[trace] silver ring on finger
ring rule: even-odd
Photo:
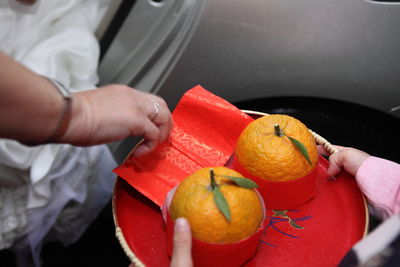
[[[150,115],[149,119],[153,122],[158,116],[160,112],[160,104],[154,99],[152,99],[154,111],[154,113]]]

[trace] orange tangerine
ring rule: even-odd
[[[177,188],[169,208],[170,215],[173,220],[179,217],[184,217],[189,221],[193,237],[199,240],[210,243],[235,243],[250,236],[256,232],[260,226],[264,215],[264,210],[262,201],[257,192],[253,189],[245,188],[238,185],[231,179],[226,177],[242,179],[244,177],[232,169],[224,167],[215,167],[213,168],[204,168],[194,173],[181,182]],[[223,195],[229,210],[229,216],[227,217],[216,204],[215,195],[215,191],[219,191]]]
[[[318,153],[315,140],[308,128],[302,122],[295,118],[287,115],[275,114],[261,117],[250,123],[242,132],[237,141],[235,151],[235,157],[243,168],[253,175],[259,177],[272,181],[290,181],[304,176],[311,172],[316,166],[318,157]],[[293,138],[301,144],[306,151],[307,157],[294,143]]]

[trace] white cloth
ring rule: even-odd
[[[110,198],[113,180],[116,178],[112,171],[116,164],[106,145],[83,148],[66,145],[45,145],[34,147],[27,147],[11,140],[0,139],[0,249],[11,248],[19,252],[17,260],[21,260],[20,264],[27,266],[28,255],[34,259],[29,265],[39,265],[39,258],[42,242],[51,231],[51,238],[60,240],[65,244],[69,244],[77,240]],[[39,0],[32,6],[25,6],[13,0],[1,0],[0,5],[0,50],[40,75],[55,79],[61,82],[72,91],[93,89],[98,81],[97,72],[99,45],[94,33],[96,28],[112,0]]]
[[[399,237],[400,231],[400,215],[398,214],[392,216],[386,220],[370,233],[363,239],[358,242],[352,249],[353,249],[357,256],[360,264],[367,264],[364,266],[379,266],[377,265],[368,265],[368,261],[372,260],[374,256],[383,251],[390,246],[395,239]]]
[[[96,28],[112,0],[39,0],[32,6],[27,6],[20,4],[14,0],[1,0],[0,5],[0,46],[1,50],[37,73],[50,78],[54,78],[62,83],[68,88],[73,91],[91,89],[98,82],[97,69],[99,49],[98,42],[94,34]]]

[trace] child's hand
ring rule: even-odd
[[[351,175],[355,176],[357,172],[361,165],[368,156],[369,158],[369,154],[360,150],[349,147],[335,146],[339,151],[329,156],[329,167],[327,172],[330,177],[336,176],[341,170],[343,168]],[[321,145],[318,148],[320,155],[329,155],[325,149]]]

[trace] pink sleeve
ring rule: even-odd
[[[356,175],[356,179],[359,186],[370,204],[382,219],[385,219],[400,212],[400,164],[380,158],[370,156],[365,160],[359,169]]]

